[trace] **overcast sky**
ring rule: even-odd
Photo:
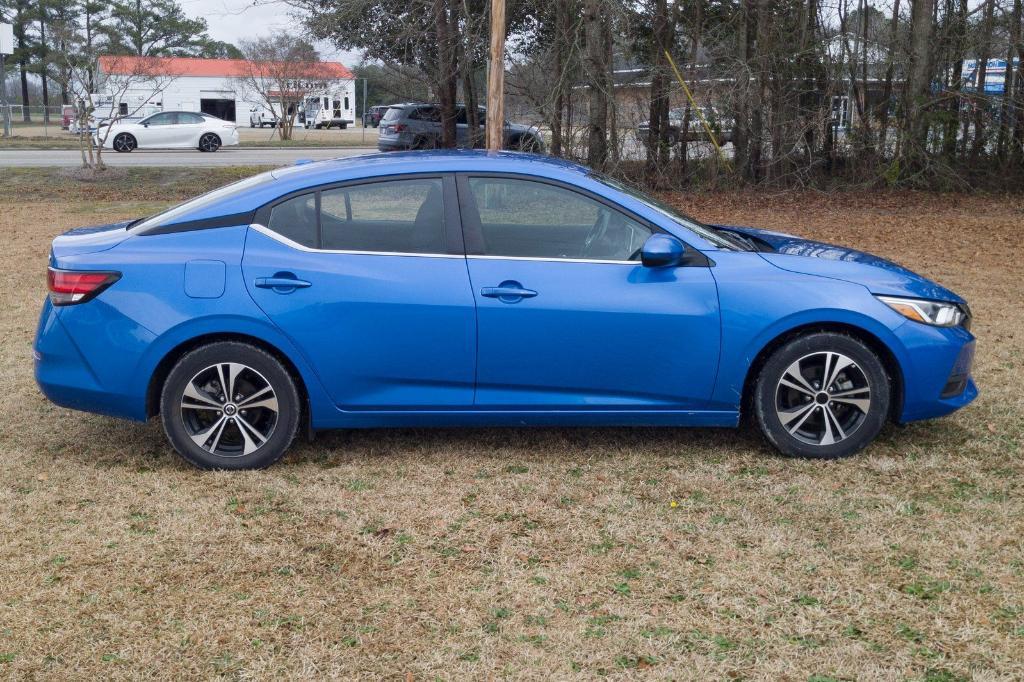
[[[294,17],[295,9],[290,7],[284,2],[269,0],[178,0],[186,14],[195,17],[202,17],[207,21],[210,36],[215,39],[236,44],[243,40],[267,35],[294,27],[297,22]],[[359,62],[359,53],[338,51],[330,43],[321,43],[317,46],[324,59],[340,61],[347,66],[353,66]]]

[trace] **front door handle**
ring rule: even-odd
[[[525,288],[518,282],[509,280],[501,283],[498,287],[483,287],[480,292],[483,297],[496,298],[501,301],[507,303],[515,303],[525,298],[530,298],[538,295],[537,291]]]
[[[297,289],[311,287],[311,282],[296,278],[294,274],[288,273],[280,272],[271,277],[259,277],[254,280],[254,284],[257,288],[272,289],[275,293],[284,294],[291,293]]]

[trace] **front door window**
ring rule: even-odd
[[[578,192],[542,182],[510,178],[469,178],[468,184],[479,218],[482,255],[535,258],[637,261],[643,244],[652,233],[651,229],[621,212]]]

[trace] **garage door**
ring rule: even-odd
[[[235,99],[217,98],[202,98],[200,101],[200,108],[201,112],[207,114],[232,122],[236,121]]]

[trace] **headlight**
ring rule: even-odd
[[[949,302],[942,302],[919,299],[885,296],[877,296],[878,299],[900,314],[909,319],[929,325],[944,327],[962,326],[969,329],[971,317],[967,306]]]

